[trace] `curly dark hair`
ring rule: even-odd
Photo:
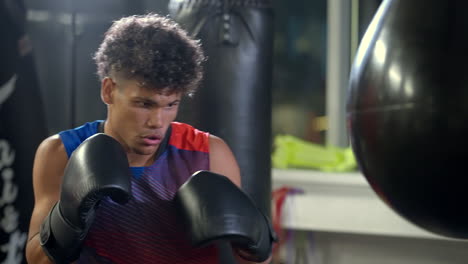
[[[94,57],[97,67],[97,72],[101,80],[106,77],[116,74],[128,79],[137,79],[144,87],[169,92],[173,92],[191,95],[196,89],[203,75],[203,69],[202,64],[205,60],[199,40],[192,39],[177,23],[168,18],[155,14],[137,15],[122,18],[114,22],[105,35],[104,39]]]

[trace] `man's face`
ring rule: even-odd
[[[154,155],[164,137],[167,130],[171,123],[176,118],[181,98],[181,94],[171,94],[163,93],[143,87],[135,80],[125,80],[111,81],[113,87],[110,91],[108,103],[104,98],[106,93],[105,88],[102,95],[109,108],[108,118],[109,126],[109,133],[123,144],[129,154],[146,155]]]

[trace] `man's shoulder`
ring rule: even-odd
[[[94,120],[96,121],[87,122],[79,126],[61,131],[57,134],[60,136],[65,133],[77,133],[79,134],[89,132],[87,133],[97,132],[99,125],[104,121],[102,120]]]
[[[172,135],[177,134],[183,134],[187,136],[194,135],[192,136],[204,137],[208,137],[209,133],[196,128],[190,124],[178,122],[172,122],[171,125],[172,133],[171,131]]]
[[[92,122],[88,122],[80,126],[70,129],[59,132],[58,135],[64,146],[66,150],[68,156],[71,156],[72,152],[85,140],[89,137],[97,133],[99,126],[103,121],[101,120],[97,120]]]
[[[188,124],[184,123],[176,122],[171,122],[171,136],[169,142],[169,144],[181,149],[197,151],[205,152],[209,152],[209,141],[210,133],[202,131]]]
[[[56,148],[63,147],[62,141],[61,140],[58,133],[48,137],[42,141],[41,145],[43,145],[52,148]]]
[[[65,147],[63,143],[58,134],[57,134],[50,136],[42,141],[38,148],[37,154],[40,154],[46,156],[53,157],[59,155],[64,155],[66,152]]]
[[[207,133],[189,124],[181,122],[172,122],[171,125],[172,130],[176,130],[187,131],[195,131],[205,133]]]

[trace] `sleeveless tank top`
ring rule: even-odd
[[[132,177],[132,198],[126,205],[120,205],[107,198],[102,201],[96,211],[96,217],[86,238],[78,263],[137,263],[141,264],[154,263],[214,264],[219,262],[218,257],[218,250],[213,246],[198,248],[192,247],[183,225],[179,221],[173,201],[173,197],[180,186],[195,172],[199,170],[209,170],[209,151],[208,134],[183,123],[173,122],[171,126],[170,137],[167,145],[152,165],[147,167],[131,167]],[[98,132],[98,126],[104,121],[94,121],[73,129],[58,133],[66,149],[68,156],[88,137]]]

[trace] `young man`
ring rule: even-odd
[[[241,186],[240,170],[230,149],[223,140],[185,124],[175,122],[181,98],[194,92],[202,77],[202,64],[205,59],[198,42],[190,38],[178,25],[166,18],[152,15],[125,17],[113,23],[95,56],[101,83],[101,97],[108,110],[106,120],[87,123],[80,127],[61,132],[44,140],[37,150],[33,173],[35,205],[31,220],[26,252],[28,263],[65,263],[75,261],[79,263],[219,263],[217,249],[212,245],[200,248],[192,246],[184,228],[180,223],[180,214],[174,201],[174,197],[181,186],[188,181],[193,173],[204,170],[223,175],[236,185]],[[131,171],[131,189],[121,181],[128,175],[117,169],[122,167],[114,150],[108,152],[113,143],[99,133],[107,135],[121,146]],[[238,244],[246,244],[243,239],[232,242],[235,255],[240,263],[252,263],[249,250],[256,247],[256,243],[237,248]],[[102,176],[100,171],[114,170],[112,177]],[[270,246],[270,236],[263,235],[260,240],[267,240]],[[223,195],[213,189],[210,195]],[[249,223],[254,227],[260,223]],[[103,191],[106,187],[112,191]]]

